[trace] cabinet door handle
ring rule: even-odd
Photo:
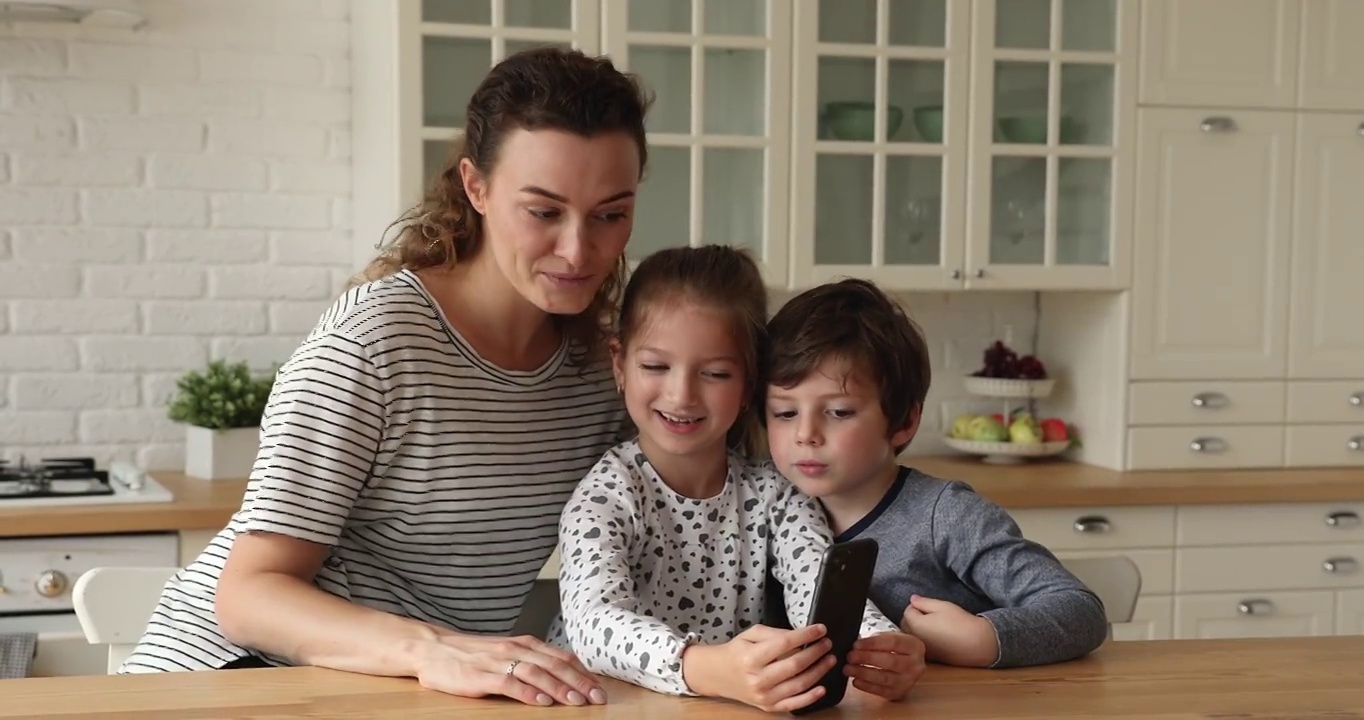
[[[1237,607],[1238,614],[1252,616],[1262,616],[1272,614],[1274,607],[1271,601],[1264,599],[1248,599],[1240,602]]]
[[[1236,124],[1232,118],[1224,116],[1215,116],[1204,119],[1200,124],[1200,129],[1204,132],[1227,132],[1236,129]]]
[[[1325,572],[1335,574],[1340,574],[1351,573],[1358,569],[1358,561],[1351,557],[1334,557],[1326,560],[1322,563],[1322,567]]]
[[[975,278],[984,278],[986,275],[986,270],[982,268],[976,270],[974,274]]]
[[[950,278],[955,280],[956,279],[961,279],[962,273],[960,269],[955,269],[950,272]]]
[[[1191,442],[1189,447],[1193,452],[1204,453],[1218,453],[1224,451],[1226,447],[1225,443],[1222,439],[1214,437],[1207,437],[1203,438],[1197,438]]]
[[[1361,122],[1361,123],[1357,129],[1357,133],[1362,136],[1364,136],[1364,122]]]
[[[1346,445],[1349,450],[1356,451],[1364,450],[1364,435],[1356,436],[1348,440]]]
[[[1325,524],[1330,527],[1337,528],[1350,528],[1358,526],[1360,522],[1360,518],[1357,513],[1350,511],[1330,512],[1325,519]]]
[[[1075,520],[1073,524],[1074,531],[1078,533],[1089,534],[1107,534],[1111,529],[1111,523],[1107,518],[1102,516],[1093,515],[1091,516],[1083,516]]]
[[[1191,406],[1198,408],[1217,408],[1224,407],[1227,403],[1227,397],[1223,394],[1219,392],[1209,392],[1195,394],[1191,400]]]
[[[1357,407],[1364,406],[1364,392],[1357,392],[1349,396],[1348,401],[1350,405]]]

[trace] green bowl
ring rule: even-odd
[[[873,103],[862,101],[829,102],[825,109],[825,122],[830,135],[838,140],[869,141],[874,140],[875,107]],[[902,123],[904,113],[902,108],[890,105],[887,109],[887,137],[893,137]]]
[[[1000,133],[1005,141],[1023,144],[1044,144],[1047,139],[1047,120],[1045,115],[1032,115],[1028,116],[1007,116],[998,119]],[[1067,144],[1079,142],[1083,126],[1071,116],[1063,115],[1060,119],[1060,143]]]
[[[922,139],[927,142],[938,143],[942,142],[943,136],[943,106],[922,106],[914,109],[913,114],[914,125]]]

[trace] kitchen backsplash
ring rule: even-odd
[[[214,358],[245,359],[261,369],[286,358],[347,278],[350,248],[349,22],[347,0],[160,0],[153,9],[156,24],[138,32],[0,23],[0,452],[7,457],[80,454],[132,460],[152,469],[182,466],[182,429],[165,418],[164,406],[180,373]],[[1026,342],[1034,325],[1030,294],[911,294],[903,298],[930,337],[935,377],[923,430],[910,453],[938,452],[942,423],[963,405],[959,375],[974,368],[985,345],[998,336]]]

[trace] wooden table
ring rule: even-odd
[[[858,717],[962,720],[1100,717],[1153,720],[1208,718],[1364,718],[1364,636],[1254,640],[1192,640],[1109,643],[1085,659],[1053,666],[1001,671],[931,667],[909,700],[891,705],[857,696],[836,709],[810,717]],[[592,718],[665,720],[764,717],[765,713],[722,701],[673,698],[608,680],[609,705],[594,707],[529,708],[506,700],[468,700],[421,689],[413,680],[361,676],[314,668],[290,668],[128,676],[104,676],[0,681],[0,718],[124,718],[140,720],[206,718],[391,718],[405,720],[464,718],[512,719],[551,717],[561,720]]]

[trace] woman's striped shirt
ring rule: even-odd
[[[453,330],[415,274],[404,271],[353,289],[336,301],[278,374],[261,426],[261,446],[241,508],[198,558],[170,579],[139,643],[119,672],[151,672],[216,668],[249,652],[224,639],[212,610],[217,581],[235,537],[246,531],[278,533],[329,546],[330,550],[314,582],[324,591],[366,606],[469,633],[498,634],[511,630],[539,570],[556,545],[559,513],[579,481],[615,440],[624,416],[607,363],[570,364],[567,343],[541,369],[510,372],[488,363]],[[260,655],[270,664],[288,664],[286,659]]]

